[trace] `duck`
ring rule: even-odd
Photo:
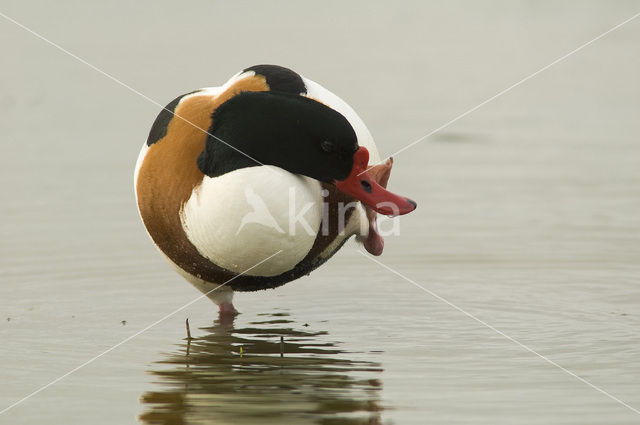
[[[381,255],[384,243],[377,226],[377,215],[398,216],[415,210],[417,202],[386,190],[393,162],[392,158],[382,162],[372,136],[363,121],[346,102],[319,84],[286,67],[264,64],[245,68],[220,86],[204,88],[178,96],[159,112],[139,153],[134,174],[135,196],[140,217],[154,244],[180,275],[218,305],[220,314],[238,314],[233,302],[233,292],[254,291],[275,288],[309,274],[328,260],[354,235],[371,255]]]

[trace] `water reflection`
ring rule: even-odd
[[[233,321],[226,323],[216,321],[212,327],[202,329],[207,331],[206,335],[180,345],[177,353],[167,355],[151,373],[157,377],[157,389],[144,393],[141,399],[147,408],[140,418],[143,423],[152,424],[350,424],[381,424],[379,395],[381,384],[378,378],[382,370],[380,364],[348,359],[349,354],[337,348],[336,344],[327,339],[326,332],[301,330],[306,328],[290,319],[287,313],[262,314],[243,328],[235,328]],[[280,336],[284,336],[284,357],[280,356]]]

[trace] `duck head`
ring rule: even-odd
[[[339,190],[355,198],[374,211],[385,215],[394,216],[409,213],[417,207],[412,199],[397,195],[385,189],[368,170],[369,153],[365,147],[360,147],[353,127],[343,115],[318,101],[299,95],[280,92],[242,92],[219,106],[213,114],[211,127],[205,148],[198,158],[198,166],[203,173],[211,177],[216,177],[239,168],[263,165],[274,165],[293,173],[304,175],[326,183],[334,184]]]

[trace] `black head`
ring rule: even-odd
[[[219,176],[236,169],[264,164],[277,166],[293,173],[301,174],[325,182],[345,179],[351,172],[354,154],[358,148],[356,133],[343,115],[319,102],[299,95],[280,92],[244,92],[232,98],[218,107],[214,113],[205,148],[198,158],[198,165],[201,171],[211,177]]]

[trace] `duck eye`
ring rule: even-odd
[[[321,147],[324,152],[330,153],[334,151],[335,150],[335,146],[333,142],[326,140],[321,142]]]

